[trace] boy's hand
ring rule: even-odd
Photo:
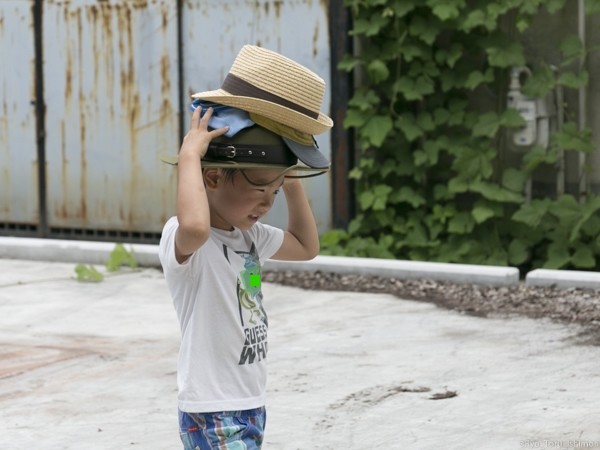
[[[225,127],[215,130],[209,132],[207,129],[209,120],[213,112],[213,108],[209,108],[202,118],[200,117],[201,107],[198,107],[194,112],[191,120],[190,129],[184,138],[180,153],[189,153],[196,154],[200,159],[206,154],[209,144],[212,139],[224,134],[228,131],[229,127]]]

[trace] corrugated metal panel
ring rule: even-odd
[[[328,23],[328,2],[313,0],[257,1],[187,0],[184,5],[182,24],[184,47],[184,104],[189,105],[191,93],[219,88],[241,47],[246,44],[258,45],[285,55],[315,72],[329,84],[330,76],[330,57]],[[331,221],[330,176],[329,174],[304,180],[304,186],[320,233],[328,231]],[[287,222],[287,206],[282,193],[263,222],[285,229]],[[318,145],[326,157],[331,160],[330,132],[317,136]],[[328,86],[322,108],[323,112],[327,114],[330,108],[330,90]]]
[[[47,138],[46,142],[48,219],[49,227],[60,227],[147,231],[160,231],[168,217],[174,214],[176,174],[158,159],[159,155],[176,151],[179,145],[179,127],[177,71],[177,22],[176,1],[114,0],[108,1],[78,0],[66,1],[45,1],[43,23],[44,72]]]
[[[10,222],[34,224],[38,222],[38,188],[35,105],[31,103],[35,100],[34,38],[33,27],[32,0],[0,0],[0,222]]]

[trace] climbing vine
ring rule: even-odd
[[[360,152],[359,162],[349,174],[355,181],[359,212],[346,230],[336,229],[321,236],[322,254],[496,265],[515,265],[526,271],[537,267],[554,268],[600,269],[600,197],[588,192],[583,203],[567,193],[559,198],[536,198],[527,204],[523,194],[526,183],[540,164],[557,165],[560,150],[590,153],[594,150],[590,129],[580,130],[571,116],[550,138],[549,145],[531,147],[522,159],[521,167],[507,167],[500,155],[508,133],[525,125],[523,117],[515,110],[505,107],[510,68],[526,66],[523,46],[509,37],[525,31],[544,7],[552,15],[567,7],[566,0],[345,0],[353,15],[353,34],[362,45],[358,56],[346,55],[338,69],[363,74],[363,79],[352,97],[343,126],[355,130]],[[548,64],[539,61],[521,91],[528,96],[542,98],[558,84],[572,90],[588,84],[588,72],[567,69],[593,49],[585,49],[578,35],[563,38],[559,46],[563,60],[557,74]],[[476,94],[483,91],[495,93],[498,100],[483,107]],[[586,14],[600,13],[600,0],[586,1]]]

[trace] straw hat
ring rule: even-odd
[[[333,125],[332,119],[320,112],[325,90],[325,82],[313,72],[301,65],[275,52],[255,46],[247,45],[241,49],[220,89],[212,91],[196,93],[191,97],[234,107],[263,116],[308,134],[317,135],[329,130]]]

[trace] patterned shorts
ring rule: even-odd
[[[242,411],[235,411],[204,413],[188,413],[179,411],[180,436],[184,446],[184,450],[260,450],[263,440],[266,417],[266,410],[264,406],[260,408]]]

